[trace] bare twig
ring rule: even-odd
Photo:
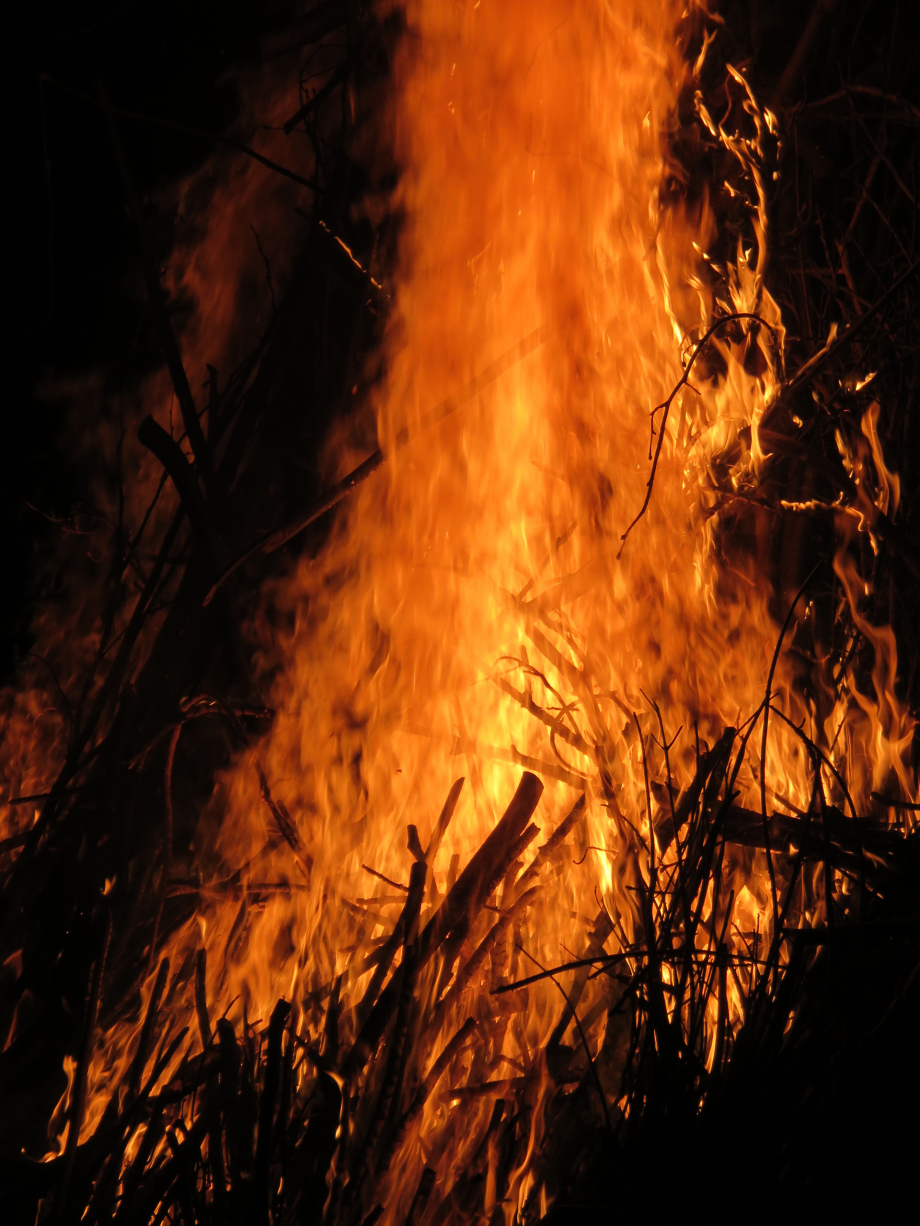
[[[270,159],[238,140],[225,134],[218,134],[159,116],[153,116],[130,110],[110,106],[109,109],[113,115],[136,122],[160,127],[188,136],[198,138],[210,145],[224,145],[241,153],[275,173],[315,192],[320,189],[315,180],[305,177]],[[101,107],[100,101],[52,77],[46,73],[42,73],[41,80],[93,107]]]
[[[207,487],[212,478],[210,457],[177,341],[168,314],[155,258],[150,250],[141,205],[120,139],[111,106],[103,86],[100,81],[97,86],[111,141],[140,244],[142,269],[157,328],[182,415],[184,427],[199,469]]]
[[[295,825],[282,801],[273,799],[266,777],[259,761],[254,756],[253,761],[259,778],[262,798],[273,817],[278,829],[293,853],[295,860],[309,884],[311,878],[313,865],[313,857],[304,851]]]
[[[775,338],[775,332],[771,325],[759,315],[752,313],[735,313],[722,317],[711,325],[694,349],[682,376],[667,398],[652,411],[652,416],[663,409],[658,439],[646,488],[646,495],[640,510],[621,537],[621,547],[617,554],[617,560],[621,557],[627,539],[633,529],[646,513],[651,498],[653,485],[666,432],[666,426],[671,406],[676,396],[688,383],[691,370],[698,356],[716,331],[730,322],[748,319],[759,323],[768,329]]]
[[[564,999],[566,1006],[570,1011],[579,1033],[601,1104],[606,1124],[607,1130],[612,1132],[612,1124],[605,1094],[579,1017],[565,990],[555,977],[554,973],[543,968],[539,961],[525,949],[519,945],[521,952],[539,967],[554,984]]]
[[[761,807],[766,857],[771,888],[774,934],[777,930],[778,920],[778,907],[775,872],[770,845],[769,824],[766,809],[766,760],[768,733],[768,721],[772,692],[772,684],[783,641],[799,600],[822,565],[823,559],[815,565],[804,581],[790,605],[784,620],[774,651],[768,675],[763,708],[760,781]]]

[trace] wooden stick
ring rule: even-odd
[[[457,1052],[479,1023],[470,1016],[448,1041],[433,1064],[411,1103],[394,1130],[387,1146],[377,1164],[377,1170],[381,1175],[388,1169],[394,1155],[398,1150],[407,1132],[422,1111]]]
[[[457,805],[465,780],[461,777],[455,781],[450,790],[428,844],[424,853],[425,860],[430,868],[433,864],[442,841]]]
[[[421,1221],[423,1215],[436,1181],[437,1173],[432,1167],[425,1166],[422,1172],[418,1186],[406,1219],[405,1226],[416,1226],[416,1223]]]
[[[531,863],[518,880],[515,887],[515,897],[520,897],[537,877],[544,865],[562,844],[571,830],[584,814],[585,806],[585,795],[582,794],[567,815],[559,824],[544,844],[537,850]]]
[[[774,651],[768,675],[763,710],[760,780],[761,808],[765,848],[771,891],[774,941],[778,935],[778,906],[775,873],[770,846],[769,827],[766,805],[766,758],[768,743],[768,727],[773,679],[784,639],[798,602],[824,562],[822,558],[813,568],[796,594],[787,611]]]
[[[172,479],[196,536],[207,555],[212,566],[218,565],[221,554],[221,546],[207,506],[202,495],[193,471],[179,444],[149,415],[143,421],[138,431],[137,440],[155,456]]]
[[[169,317],[153,254],[150,249],[140,202],[128,165],[107,94],[101,82],[97,82],[97,89],[130,210],[139,239],[142,269],[153,314],[182,415],[183,424],[197,464],[207,487],[212,479],[211,460],[179,348]]]
[[[825,23],[837,8],[839,0],[816,0],[809,19],[789,60],[780,78],[776,92],[776,103],[783,107],[788,107],[794,102],[803,80],[808,62]]]
[[[418,970],[423,967],[453,929],[479,911],[495,884],[505,872],[516,842],[521,836],[542,794],[543,784],[536,776],[525,773],[505,814],[463,871],[420,936],[418,944]],[[346,1081],[353,1079],[365,1065],[380,1040],[397,1004],[402,975],[398,969],[369,1013],[341,1068],[341,1074]]]
[[[298,865],[309,884],[311,879],[314,858],[303,850],[296,827],[282,801],[276,801],[272,798],[267,779],[259,761],[253,756],[253,761],[260,781],[261,797],[273,816],[278,829],[290,848]]]
[[[400,980],[395,1025],[390,1041],[385,1074],[365,1135],[350,1164],[350,1175],[347,1197],[349,1202],[353,1203],[360,1184],[366,1174],[370,1158],[390,1115],[393,1104],[397,1105],[406,1063],[406,1043],[418,967],[418,932],[419,916],[427,873],[427,865],[422,861],[415,861],[410,872],[410,887],[403,936],[403,957],[399,976]]]
[[[279,1086],[282,1039],[287,1018],[290,1011],[290,1004],[282,999],[275,1006],[270,1019],[268,1035],[268,1057],[263,1083],[259,1114],[257,1145],[254,1162],[251,1221],[254,1226],[267,1226],[269,1219],[269,1167],[271,1155],[271,1141],[276,1102]]]
[[[432,1029],[437,1030],[451,1009],[459,1000],[466,987],[483,963],[497,941],[514,921],[534,900],[538,891],[536,887],[518,895],[511,907],[492,927],[458,972],[453,982],[438,1007],[432,1022]],[[506,989],[500,987],[491,994],[497,994]]]
[[[351,68],[350,60],[346,60],[335,68],[330,77],[319,90],[300,107],[298,111],[283,124],[283,131],[286,136],[290,134],[298,124],[317,108],[332,93],[336,86],[345,81]]]
[[[420,957],[422,962],[426,961],[447,935],[465,916],[475,914],[486,900],[495,884],[503,875],[518,839],[522,836],[543,792],[543,783],[534,775],[525,771],[514,796],[502,818],[463,871],[422,934]]]
[[[170,963],[168,958],[162,958],[148,1004],[136,1052],[129,1072],[128,1083],[132,1096],[136,1095],[143,1074],[153,1030],[163,993],[168,978]]]

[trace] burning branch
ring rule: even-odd
[[[659,411],[663,411],[650,473],[646,486],[646,493],[642,506],[621,537],[621,546],[616,556],[619,561],[627,539],[634,527],[645,514],[650,503],[655,476],[665,436],[668,417],[672,403],[683,387],[688,385],[690,373],[697,358],[714,334],[728,323],[745,320],[751,320],[768,329],[776,342],[775,330],[761,315],[743,312],[730,314],[719,318],[709,327],[695,347],[687,363],[683,375],[664,402],[654,408],[651,415],[654,431],[654,417]]]

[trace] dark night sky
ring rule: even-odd
[[[0,444],[0,685],[28,643],[26,582],[35,548],[50,527],[26,502],[63,515],[73,504],[72,480],[53,444],[59,426],[54,411],[35,398],[35,388],[44,375],[76,373],[132,360],[142,305],[126,287],[137,278],[133,236],[125,220],[122,189],[99,111],[39,79],[42,73],[90,95],[101,78],[115,105],[218,132],[230,121],[237,105],[233,86],[220,78],[232,67],[260,54],[260,37],[299,5],[296,0],[35,0],[5,7],[3,37],[6,294]],[[721,10],[749,31],[760,73],[775,82],[806,21],[812,0],[722,0]],[[210,153],[209,145],[154,126],[121,123],[122,135],[140,193],[184,173]],[[880,0],[871,10],[881,16],[891,0]],[[872,41],[866,26],[860,41]]]
[[[122,191],[99,112],[39,79],[42,73],[92,95],[96,78],[103,81],[115,105],[178,120],[208,130],[221,130],[237,106],[233,87],[218,81],[228,67],[258,53],[259,36],[279,4],[246,0],[37,0],[27,5],[7,6],[3,43],[7,299],[0,449],[0,683],[28,643],[25,591],[30,559],[46,525],[26,504],[27,498],[59,513],[67,510],[73,496],[54,450],[55,413],[35,400],[34,389],[45,373],[82,371],[124,351],[137,325],[137,308],[125,292],[134,242],[125,220]],[[157,128],[124,125],[123,138],[141,193],[187,170],[209,153],[206,145]]]

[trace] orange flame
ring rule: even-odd
[[[245,883],[274,881],[255,906],[245,893],[203,890],[198,920],[169,940],[174,965],[203,943],[210,950],[207,995],[218,1013],[266,1021],[279,995],[298,1009],[301,1032],[317,1030],[320,1004],[340,979],[342,1025],[348,1039],[356,1032],[354,1008],[373,971],[364,962],[389,933],[403,901],[412,856],[406,851],[407,823],[427,847],[449,788],[459,775],[468,780],[431,868],[426,910],[433,908],[503,812],[524,766],[547,785],[535,817],[545,840],[584,791],[586,802],[574,841],[515,919],[515,938],[497,944],[490,963],[491,984],[581,955],[595,943],[609,952],[642,930],[634,886],[654,861],[674,861],[665,832],[672,806],[693,781],[699,755],[760,708],[778,631],[768,609],[769,591],[754,559],[722,554],[721,511],[754,488],[768,451],[757,426],[782,383],[782,319],[763,282],[768,244],[762,150],[773,118],[759,105],[742,73],[733,72],[750,131],[724,133],[697,99],[697,114],[736,159],[752,203],[750,232],[731,263],[717,266],[707,254],[718,235],[707,202],[675,204],[663,189],[681,100],[692,98],[703,55],[688,66],[680,36],[682,6],[674,0],[617,0],[616,4],[566,5],[555,0],[410,1],[407,33],[397,48],[390,111],[380,123],[402,174],[394,199],[365,204],[372,219],[384,206],[404,219],[386,342],[386,376],[370,395],[387,464],[341,508],[330,541],[267,592],[253,630],[279,715],[258,756],[258,770],[246,757],[220,781],[196,849],[198,868],[206,881],[248,865]],[[818,728],[781,656],[773,697],[817,739],[842,754],[841,723],[860,739],[866,778],[853,781],[865,793],[893,768],[909,790],[904,760],[910,729],[894,697],[894,640],[857,622],[876,650],[876,696],[837,697]],[[488,1039],[465,1049],[452,1069],[455,1090],[471,1082],[527,1073],[559,1016],[553,984],[536,989],[524,1014],[509,1007]],[[470,1156],[473,1126],[465,1133],[434,1094],[392,1166],[387,1222],[404,1216],[424,1158],[448,1185]],[[808,810],[812,786],[810,762],[792,729],[771,721],[766,763],[739,772],[738,804],[759,812],[763,769],[768,796],[790,811]],[[724,866],[736,892],[725,942],[770,941],[773,913],[764,853],[730,850]],[[623,546],[622,537],[647,497],[651,411],[670,395],[703,332],[720,313],[759,317],[714,335],[710,351],[717,356],[651,419],[665,433],[648,509]],[[547,339],[473,399],[397,448],[399,433],[541,326]],[[99,1038],[85,1129],[90,1134],[103,1109],[104,1087],[130,1059],[137,1037],[126,1028]],[[849,458],[853,471],[872,458],[879,486],[865,494],[865,531],[898,497],[897,479],[884,468],[872,414],[864,425],[865,455]],[[536,1101],[527,1155],[512,1175],[506,1218],[532,1193],[543,1119]],[[184,275],[201,298],[224,238],[192,251]],[[364,457],[343,429],[329,445],[330,481]],[[467,1016],[472,997],[459,992],[446,1013],[433,1057]],[[297,860],[275,836],[268,795],[296,830]],[[233,330],[218,297],[203,329],[209,343]],[[836,568],[856,616],[855,575],[842,542]],[[742,987],[732,969],[726,988],[733,1021],[742,1015]],[[494,899],[501,910],[516,900],[510,877]],[[589,1015],[601,988],[589,984],[581,1003]],[[477,1120],[487,1100],[469,1095],[469,1111]],[[197,339],[186,342],[194,363],[206,356]]]

